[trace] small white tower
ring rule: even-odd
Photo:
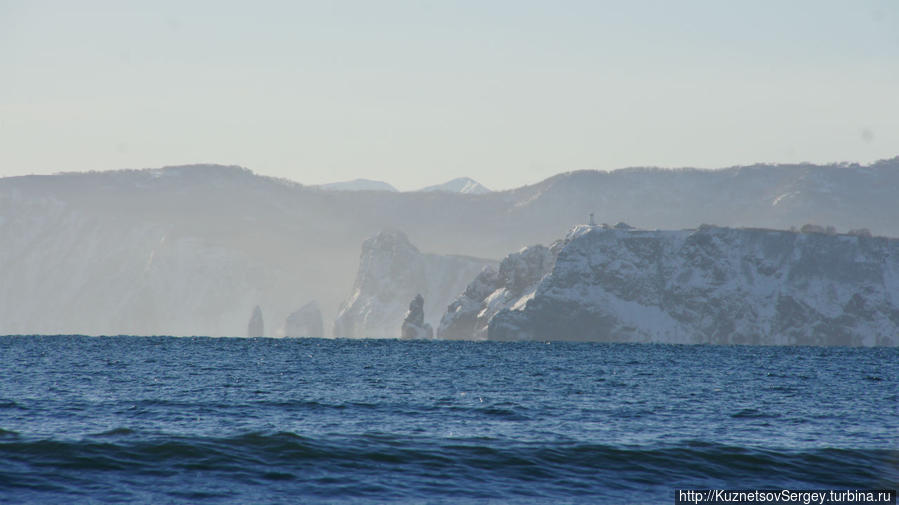
[[[594,213],[591,212],[589,215],[589,225],[592,226],[596,226],[596,224],[594,218]]]

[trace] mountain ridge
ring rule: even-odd
[[[899,185],[899,157],[869,165],[764,165],[715,170],[634,169],[608,172],[584,171],[559,174],[533,185],[479,195],[438,192],[328,191],[283,179],[259,175],[237,166],[197,165],[149,169],[7,177],[0,179],[0,294],[0,333],[167,334],[245,334],[247,313],[260,304],[267,321],[280,322],[308,300],[318,300],[324,321],[333,321],[340,304],[350,292],[359,259],[359,245],[382,228],[402,229],[421,250],[496,260],[529,244],[548,244],[593,213],[600,222],[624,221],[645,229],[684,229],[704,223],[783,229],[814,223],[839,229],[867,228],[875,235],[899,236],[899,204],[893,192]]]

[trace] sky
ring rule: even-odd
[[[206,163],[239,164],[255,172],[312,184],[359,178],[384,180],[405,191],[467,175],[494,189],[515,188],[564,171],[644,166],[713,168],[761,162],[869,162],[899,155],[899,0],[606,1],[454,0],[214,1],[0,0],[0,176]]]

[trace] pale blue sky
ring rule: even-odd
[[[586,168],[611,169],[635,165],[719,167],[757,162],[868,161],[899,155],[899,0],[843,1],[427,1],[423,0],[199,2],[156,0],[151,2],[0,0],[0,175],[148,167],[201,162],[243,165],[257,172],[312,184],[361,177],[385,180],[404,190],[468,175],[495,189],[535,182],[554,173]]]

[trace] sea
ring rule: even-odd
[[[675,489],[897,489],[899,478],[899,348],[776,347],[535,342],[489,342],[168,337],[0,336],[0,503],[23,504],[333,504],[528,504],[533,503],[672,504]]]

